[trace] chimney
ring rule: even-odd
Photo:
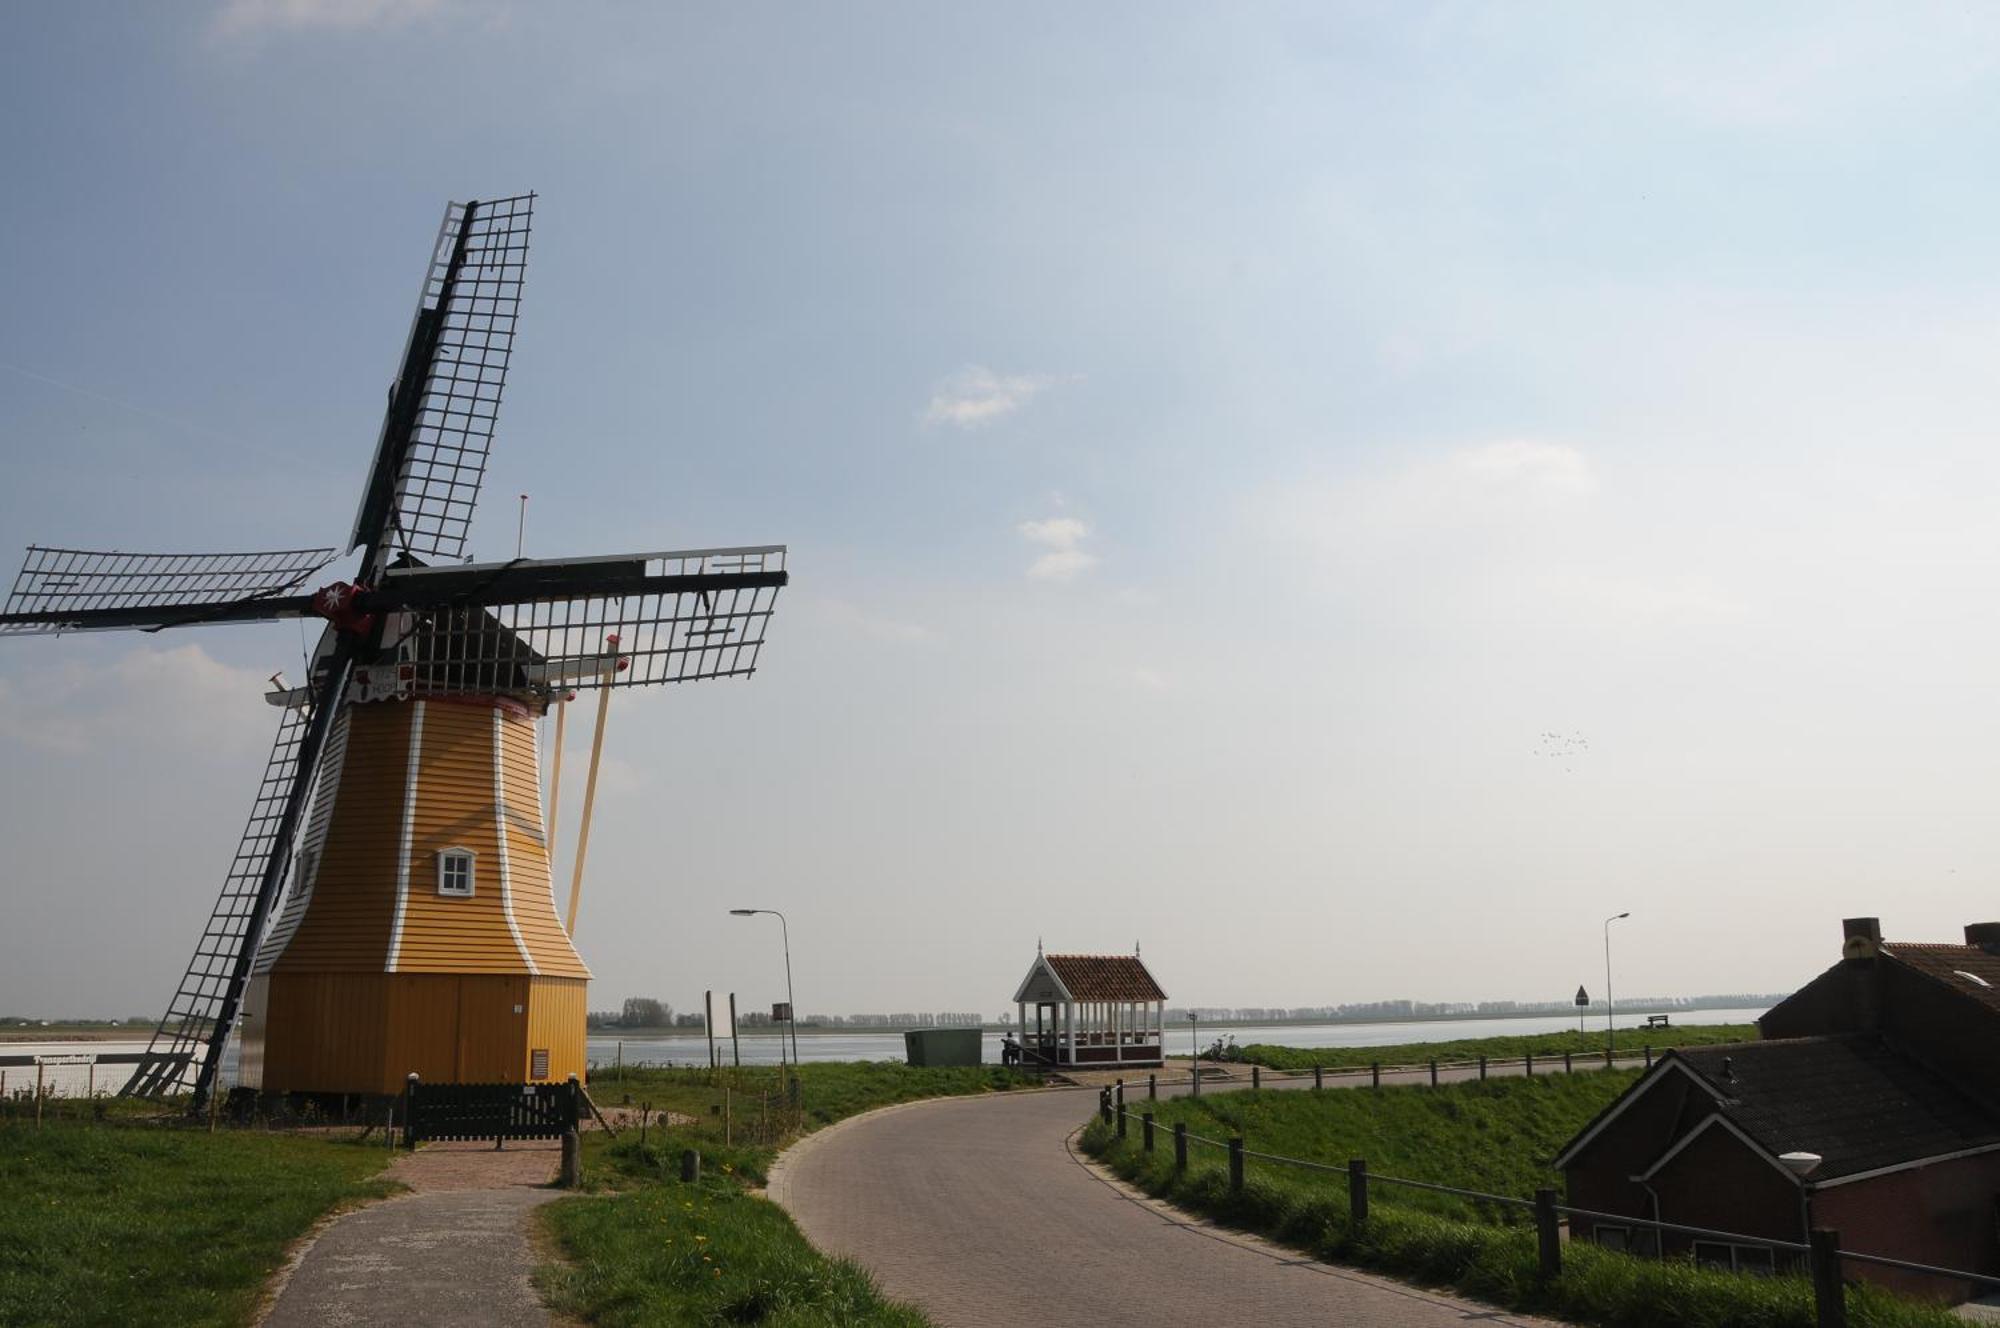
[[[1881,947],[1882,940],[1879,919],[1872,917],[1843,919],[1844,940],[1842,953],[1844,959],[1873,959]]]
[[[1969,923],[1964,929],[1966,944],[1980,949],[1990,955],[2000,955],[2000,922]]]

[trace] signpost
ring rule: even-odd
[[[1579,985],[1574,1000],[1574,1004],[1579,1010],[1579,1032],[1581,1036],[1585,1031],[1585,1014],[1590,1004],[1590,999],[1584,985]]]

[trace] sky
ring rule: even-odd
[[[1292,1006],[1379,1000],[1558,999],[1601,983],[1610,914],[1619,993],[1787,991],[1837,959],[1843,916],[1878,915],[1890,939],[1947,940],[2000,912],[1998,376],[2000,12],[1962,5],[563,5],[394,0],[102,3],[0,12],[0,543],[169,551],[336,545],[348,532],[437,220],[447,200],[539,192],[521,332],[472,550],[510,557],[522,492],[532,557],[785,542],[792,570],[756,677],[616,695],[578,932],[598,1009],[644,994],[690,1009],[710,987],[756,1006],[784,996],[777,928],[729,907],[784,909],[802,1011],[1002,1010],[1035,951],[1142,952],[1176,1004]],[[161,1009],[208,913],[272,735],[264,678],[300,664],[303,629],[279,625],[0,640],[0,1012],[120,1016]]]

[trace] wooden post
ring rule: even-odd
[[[1563,1053],[1564,1067],[1565,1074],[1573,1073],[1572,1054],[1568,1049]]]
[[[1107,1125],[1111,1123],[1112,1117],[1110,1088],[1100,1088],[1099,1110],[1101,1119]]]
[[[1438,1065],[1436,1059],[1432,1058],[1429,1062],[1429,1078],[1430,1086],[1434,1088],[1438,1086]]]
[[[1649,1044],[1644,1047],[1644,1059],[1645,1069],[1651,1070],[1653,1062],[1652,1052]]]
[[[1371,1088],[1379,1089],[1380,1085],[1381,1069],[1379,1061],[1371,1062]]]
[[[1244,1140],[1240,1136],[1231,1138],[1228,1145],[1229,1169],[1229,1185],[1232,1193],[1241,1194],[1244,1184]]]
[[[730,1085],[725,1082],[723,1111],[725,1130],[725,1145],[729,1147],[732,1143],[732,1090]]]
[[[1117,1102],[1115,1112],[1116,1134],[1121,1141],[1127,1137],[1128,1129],[1128,1114],[1123,1107],[1122,1080],[1118,1087]]]
[[[1261,1088],[1261,1067],[1253,1064],[1252,1069],[1252,1086],[1253,1090],[1257,1090]]]
[[[575,1188],[580,1182],[580,1138],[577,1130],[573,1128],[561,1135],[561,1151],[559,1183],[563,1188]]]
[[[1348,1173],[1351,1223],[1357,1228],[1366,1222],[1368,1215],[1368,1190],[1367,1165],[1364,1159],[1351,1159],[1348,1164]]]
[[[591,755],[586,780],[566,923],[566,930],[573,938],[580,899],[580,891],[585,863],[608,708],[611,676],[616,672],[615,664],[606,670],[606,677],[601,681]],[[617,639],[615,635],[608,638],[608,643],[615,653]]]
[[[1148,1078],[1148,1100],[1157,1100],[1157,1073],[1149,1073]]]
[[[1187,1128],[1185,1122],[1176,1122],[1173,1127],[1175,1159],[1175,1171],[1177,1175],[1186,1173],[1188,1163]]]
[[[1815,1227],[1809,1232],[1810,1262],[1816,1314],[1815,1328],[1846,1328],[1847,1324],[1838,1231]]]
[[[545,852],[549,862],[555,860],[566,710],[569,693],[566,687],[559,695],[556,707],[556,722],[551,784],[545,829]]]
[[[700,1156],[697,1150],[689,1148],[683,1150],[680,1160],[680,1180],[685,1183],[693,1183],[699,1180],[700,1172]]]
[[[1149,1153],[1155,1150],[1155,1117],[1153,1112],[1142,1113],[1142,1130],[1143,1150]]]
[[[1315,1064],[1314,1069],[1314,1086],[1315,1090],[1323,1090],[1323,1068],[1320,1064]]]
[[[1481,1081],[1487,1080],[1487,1058],[1484,1054],[1478,1057],[1478,1076]]]
[[[416,1146],[417,1141],[414,1123],[414,1103],[420,1083],[419,1074],[413,1070],[407,1074],[403,1102],[404,1130],[404,1143],[406,1147],[413,1150]]]
[[[35,1106],[35,1118],[37,1129],[42,1125],[43,1115],[43,1099],[44,1069],[38,1058],[36,1069]]]
[[[1525,1077],[1532,1078],[1534,1073],[1534,1062],[1532,1051],[1528,1051],[1524,1053],[1524,1068]]]
[[[1562,1267],[1559,1222],[1556,1190],[1545,1187],[1536,1190],[1534,1212],[1537,1226],[1539,1275],[1545,1282],[1560,1276]]]
[[[614,1069],[616,1080],[622,1084],[622,1038],[615,1043],[615,1058]]]

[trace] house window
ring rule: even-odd
[[[1692,1251],[1696,1264],[1719,1270],[1770,1276],[1773,1272],[1773,1253],[1769,1247],[1709,1241],[1695,1241]]]
[[[1630,1228],[1623,1226],[1599,1224],[1594,1229],[1594,1236],[1597,1244],[1606,1249],[1623,1252],[1629,1248]]]
[[[437,893],[442,896],[471,897],[474,893],[474,855],[469,849],[451,848],[439,852],[437,856]]]

